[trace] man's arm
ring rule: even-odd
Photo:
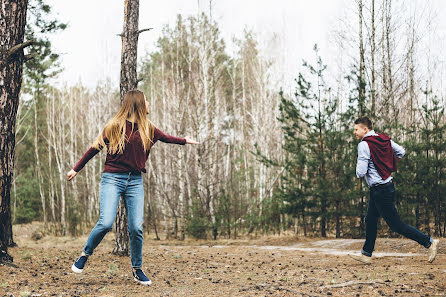
[[[405,149],[403,147],[396,143],[392,140],[391,141],[391,145],[395,155],[398,159],[401,159],[405,154]]]
[[[358,157],[356,169],[356,174],[358,178],[364,177],[366,174],[368,169],[368,165],[370,158],[370,150],[367,143],[365,141],[361,141],[358,145]]]

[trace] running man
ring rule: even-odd
[[[375,242],[377,234],[377,227],[378,219],[381,215],[391,229],[391,230],[417,242],[429,250],[429,255],[428,262],[432,263],[435,259],[437,252],[439,240],[432,238],[413,227],[402,222],[395,206],[395,188],[392,180],[391,173],[396,171],[396,167],[397,161],[403,157],[405,153],[404,149],[393,141],[387,135],[374,132],[371,120],[367,117],[360,117],[354,123],[354,134],[360,142],[358,145],[358,157],[356,169],[356,174],[358,178],[365,177],[367,183],[370,189],[370,196],[365,219],[366,225],[366,240],[360,255],[348,255],[352,258],[366,264],[371,264],[371,257],[374,250]]]

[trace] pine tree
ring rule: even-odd
[[[0,23],[0,43],[2,47],[0,50],[0,190],[1,194],[0,207],[0,262],[7,261],[12,262],[13,258],[7,252],[8,245],[12,245],[12,228],[10,202],[11,184],[13,176],[13,172],[15,151],[15,134],[16,118],[19,102],[19,93],[21,88],[23,69],[23,64],[25,60],[23,49],[28,46],[33,42],[29,41],[24,42],[28,0],[21,1],[3,1],[0,7],[0,18],[3,20]]]

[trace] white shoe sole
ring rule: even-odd
[[[359,256],[351,254],[348,254],[348,255],[350,258],[367,265],[370,265],[371,263],[371,259],[367,259],[362,257],[364,256]]]
[[[83,269],[80,269],[78,268],[73,264],[71,268],[73,272],[78,273],[82,273],[83,271]]]
[[[147,286],[152,284],[151,280],[145,282],[141,281],[134,277],[134,280],[139,283],[143,285],[147,285]]]

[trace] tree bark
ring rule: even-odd
[[[386,39],[386,50],[387,66],[386,71],[387,69],[388,85],[388,99],[390,102],[393,114],[391,115],[390,119],[392,119],[392,124],[397,121],[397,110],[395,104],[395,99],[393,85],[392,59],[391,36],[391,8],[391,0],[387,0],[385,9],[386,13],[385,25],[386,31],[385,35]]]
[[[376,43],[375,36],[376,29],[375,24],[375,0],[372,0],[371,13],[371,54],[370,52],[371,58],[371,113],[374,118],[375,114],[375,112],[376,106],[375,108],[376,100],[376,83],[375,62]]]
[[[11,184],[13,177],[15,146],[15,130],[16,118],[19,101],[19,97],[22,81],[23,64],[24,60],[23,48],[28,45],[23,43],[25,30],[27,6],[28,0],[19,0],[13,1],[3,0],[0,4],[0,73],[0,190],[1,194],[0,207],[0,262],[12,262],[13,258],[7,253],[7,248],[12,242],[12,228],[10,204],[10,196]]]
[[[42,179],[42,174],[41,170],[40,159],[38,141],[38,127],[37,118],[38,118],[37,114],[38,98],[40,98],[40,92],[38,91],[34,96],[34,104],[33,102],[34,108],[34,149],[36,160],[37,179],[38,179],[39,190],[42,206],[44,225],[46,229],[47,223],[46,203],[45,198],[44,191],[42,185],[43,184]]]
[[[359,95],[360,109],[360,113],[362,116],[365,112],[364,108],[365,106],[365,56],[364,52],[363,31],[363,5],[362,0],[359,0],[358,5],[359,5],[358,10],[359,8],[359,57],[360,62],[359,65]]]
[[[124,22],[123,33],[121,37],[122,41],[121,63],[120,82],[120,87],[121,103],[124,96],[127,91],[137,88],[137,49],[139,33],[138,31],[139,11],[139,0],[125,0],[124,15]]]
[[[124,20],[123,33],[121,34],[122,44],[121,61],[120,84],[120,89],[121,103],[127,91],[132,90],[137,88],[137,49],[139,33],[138,29],[139,13],[139,0],[125,0],[124,9]],[[125,255],[129,255],[129,240],[127,218],[123,198],[121,197],[118,208],[116,223],[116,231],[115,246],[113,252],[114,254]]]

